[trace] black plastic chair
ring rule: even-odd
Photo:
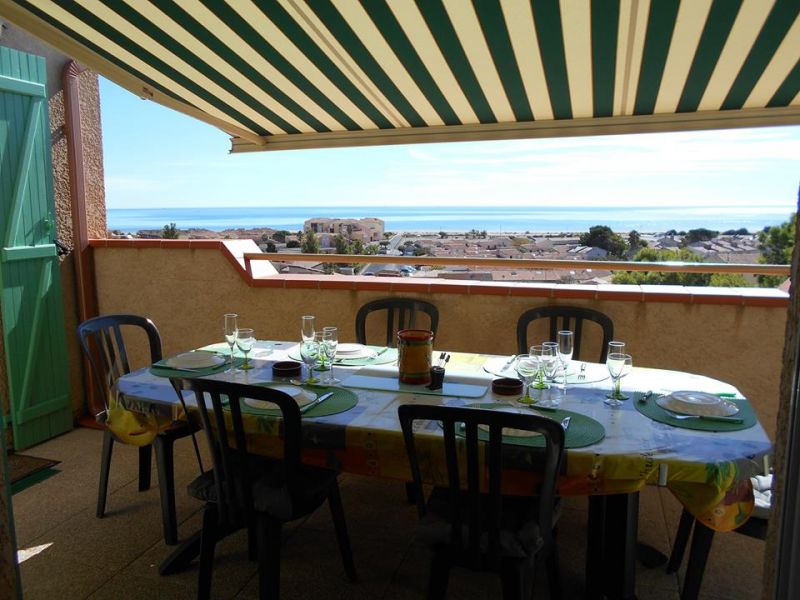
[[[590,321],[600,326],[602,330],[602,337],[601,350],[598,362],[604,363],[606,359],[608,342],[614,339],[614,328],[612,320],[606,315],[598,311],[591,309],[567,306],[544,306],[524,312],[518,320],[517,331],[518,353],[527,354],[529,349],[528,336],[528,327],[534,321],[541,319],[549,319],[549,340],[556,340],[557,332],[561,330],[571,330],[574,334],[574,342],[573,360],[581,360],[581,343],[583,331],[584,321]]]
[[[561,591],[554,531],[557,514],[556,484],[564,449],[564,431],[559,423],[543,417],[469,408],[421,405],[401,405],[398,411],[409,459],[420,520],[418,539],[427,543],[433,552],[427,598],[443,598],[446,592],[450,567],[459,566],[474,570],[497,572],[502,578],[504,599],[530,600],[537,558],[545,557],[551,597],[560,599]],[[428,500],[424,502],[416,440],[421,434],[413,430],[413,423],[420,420],[436,422],[442,429],[449,484],[447,488],[435,487]],[[534,497],[501,496],[504,457],[508,454],[518,456],[520,451],[526,454],[527,462],[539,475]],[[501,433],[504,426],[541,433],[545,441],[545,449],[536,449],[503,446]],[[485,479],[480,470],[482,452],[488,472],[488,493],[481,493],[480,482]],[[466,457],[466,488],[459,472],[459,459]],[[488,441],[479,444],[479,425],[488,426]],[[461,445],[465,446],[465,452],[458,452]]]
[[[189,494],[206,502],[201,537],[198,588],[198,599],[210,598],[214,552],[217,541],[237,530],[247,528],[250,535],[250,551],[252,556],[255,544],[259,563],[259,598],[278,598],[280,591],[280,556],[281,532],[283,524],[309,515],[327,500],[331,511],[338,543],[347,577],[354,582],[357,578],[335,471],[303,465],[301,461],[301,417],[296,401],[284,392],[264,386],[253,386],[218,380],[173,378],[175,389],[193,390],[214,464],[213,470],[203,474],[189,485]],[[282,415],[283,455],[281,459],[264,458],[249,452],[240,403],[245,398],[274,402],[279,407]]]
[[[368,315],[373,312],[380,311],[386,311],[386,340],[385,345],[389,347],[396,347],[397,343],[396,336],[397,331],[404,329],[419,329],[424,328],[431,330],[435,335],[438,327],[439,317],[438,309],[431,303],[420,300],[405,298],[386,298],[366,303],[360,308],[356,316],[356,338],[359,344],[367,344],[366,325]],[[417,321],[418,313],[423,313],[427,315],[429,322],[426,327],[419,325]]]
[[[161,339],[158,330],[151,320],[141,316],[125,314],[113,314],[89,319],[78,326],[78,335],[82,349],[88,360],[100,398],[107,399],[119,377],[131,372],[122,327],[131,327],[141,329],[148,338],[151,364],[162,359]],[[159,481],[164,541],[168,546],[178,542],[174,484],[173,441],[193,434],[196,429],[187,421],[179,421],[157,434],[152,444],[139,448],[139,492],[150,489],[152,453],[154,445]],[[101,519],[105,514],[109,473],[115,437],[107,427],[104,433],[96,516]],[[196,453],[198,447],[193,437]]]

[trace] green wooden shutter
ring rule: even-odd
[[[28,447],[70,429],[72,425],[63,306],[59,275],[59,262],[54,244],[54,213],[49,121],[45,88],[46,72],[44,58],[0,47],[0,241],[0,297],[14,444],[17,449]]]

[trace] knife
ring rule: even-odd
[[[302,407],[299,411],[301,414],[306,412],[316,406],[320,404],[325,400],[332,396],[335,392],[328,392],[318,397],[315,401],[314,401]]]

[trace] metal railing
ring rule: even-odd
[[[675,262],[640,262],[584,260],[528,259],[507,259],[467,257],[398,256],[384,255],[364,255],[265,253],[244,253],[244,259],[248,273],[252,273],[250,266],[251,261],[303,262],[324,263],[358,263],[437,266],[475,266],[495,269],[499,268],[557,270],[587,270],[670,272],[693,273],[713,273],[750,274],[780,276],[790,276],[790,265]]]

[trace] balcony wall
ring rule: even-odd
[[[345,342],[353,339],[355,312],[365,302],[390,295],[422,298],[438,305],[441,317],[436,348],[509,355],[515,352],[516,320],[523,311],[541,305],[554,303],[590,307],[608,314],[615,322],[616,338],[626,341],[635,365],[690,371],[731,382],[752,400],[769,435],[774,434],[787,304],[787,296],[774,290],[691,288],[652,286],[557,286],[450,281],[411,278],[395,279],[274,274],[268,263],[254,263],[255,277],[248,276],[240,259],[242,252],[257,251],[251,242],[123,241],[99,240],[93,243],[100,313],[130,312],[151,316],[162,333],[165,355],[222,340],[222,315],[226,312],[240,313],[240,323],[253,327],[260,339],[298,339],[301,314],[315,314],[320,324],[338,326]],[[137,355],[144,360],[141,347]]]

